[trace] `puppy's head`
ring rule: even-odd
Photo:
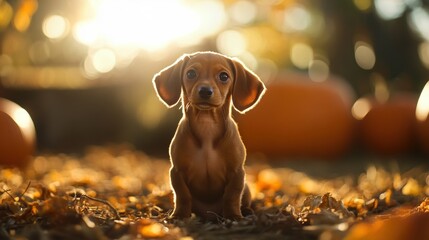
[[[212,52],[199,52],[189,55],[184,55],[171,65],[167,67],[154,76],[153,82],[159,98],[169,107],[176,105],[182,93],[183,101],[201,110],[207,110],[220,107],[232,98],[233,106],[240,112],[244,112],[252,108],[259,100],[265,90],[265,86],[255,74],[249,70],[240,61]]]

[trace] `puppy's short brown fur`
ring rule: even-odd
[[[265,91],[265,87],[258,77],[238,61],[214,52],[198,52],[190,55],[184,55],[171,65],[167,67],[154,76],[153,82],[159,98],[169,107],[176,105],[181,97],[182,102],[183,114],[169,149],[172,166],[170,170],[171,185],[174,193],[174,210],[172,214],[172,218],[185,218],[190,217],[192,212],[203,218],[208,218],[214,213],[229,219],[242,219],[242,210],[250,208],[251,195],[245,181],[244,163],[246,156],[246,150],[238,131],[237,126],[231,116],[231,104],[242,113],[252,108],[259,100]]]

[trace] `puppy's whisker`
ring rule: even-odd
[[[191,104],[192,103],[188,102],[185,107],[185,112],[188,112],[189,108]]]

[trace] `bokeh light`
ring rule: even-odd
[[[313,81],[324,81],[332,74],[347,74],[348,70],[338,69],[350,69],[350,76],[343,76],[362,91],[368,91],[372,82],[360,83],[358,78],[376,71],[383,71],[391,67],[385,60],[390,58],[386,50],[396,44],[381,46],[378,35],[374,35],[366,20],[351,15],[352,22],[339,22],[348,20],[336,11],[351,11],[355,14],[364,16],[376,14],[386,20],[398,19],[390,22],[378,21],[381,27],[395,25],[401,21],[401,26],[412,28],[422,39],[415,39],[418,55],[421,61],[417,63],[429,68],[429,30],[429,13],[425,4],[420,0],[352,0],[350,9],[334,3],[327,4],[297,1],[208,0],[204,1],[184,0],[167,0],[147,1],[125,0],[99,0],[79,1],[74,9],[65,4],[45,6],[41,1],[31,0],[23,0],[16,4],[0,2],[0,13],[7,13],[12,5],[13,16],[0,15],[0,23],[15,20],[24,22],[28,20],[36,30],[26,33],[22,32],[25,28],[23,23],[20,32],[11,34],[5,28],[5,39],[11,42],[3,53],[13,58],[13,65],[32,64],[36,67],[46,67],[51,64],[72,66],[95,79],[114,71],[119,75],[135,61],[161,62],[185,52],[201,50],[214,50],[240,59],[255,72],[274,72],[280,69],[296,68],[306,71]],[[342,49],[336,53],[335,44],[342,40],[359,41],[337,46],[345,48],[353,44],[355,49]],[[342,61],[334,58],[348,57],[352,50],[358,69],[352,61]],[[355,31],[351,38],[347,39],[340,35],[346,33],[346,29]],[[394,71],[390,71],[395,76],[389,76],[388,83],[398,77]],[[424,71],[415,77],[425,81]],[[24,54],[11,48],[20,48],[16,46],[21,44]],[[31,36],[41,29],[45,35]],[[389,30],[379,34],[397,34]],[[343,28],[343,23],[350,24],[350,28]],[[15,30],[16,26],[11,24],[10,29]],[[404,43],[409,43],[408,39],[403,39]],[[31,21],[34,12],[37,16]],[[9,64],[5,69],[12,69]],[[49,41],[58,39],[64,41]],[[264,63],[269,63],[266,69]],[[38,5],[42,6],[37,12]]]
[[[378,102],[383,103],[387,102],[390,96],[390,93],[387,82],[386,81],[382,75],[377,73],[373,73],[372,75],[371,73],[370,80],[373,82],[374,86],[374,95],[375,97]]]
[[[257,74],[266,84],[273,80],[279,71],[279,67],[277,66],[275,62],[270,59],[259,59],[258,64]]]
[[[25,32],[28,28],[30,24],[31,20],[31,19],[29,16],[19,12],[17,13],[16,14],[13,22],[16,29],[21,32]]]
[[[79,42],[85,45],[91,45],[95,43],[97,39],[97,33],[95,24],[91,22],[79,21],[74,26],[73,33],[73,37]]]
[[[290,53],[290,58],[293,64],[297,67],[301,69],[306,69],[308,68],[310,63],[313,59],[313,49],[308,44],[302,43],[297,43],[293,45],[292,45]]]
[[[92,79],[98,78],[100,74],[95,68],[93,62],[92,56],[90,55],[88,55],[83,62],[82,68],[81,70],[82,74],[85,78]]]
[[[244,0],[240,0],[236,2],[229,8],[229,10],[232,20],[240,24],[246,24],[250,23],[255,20],[256,17],[258,12],[257,6],[252,1]]]
[[[360,98],[353,104],[352,109],[352,114],[355,119],[360,120],[364,118],[369,112],[371,109],[372,105],[369,99],[365,98]]]
[[[116,62],[116,58],[115,54],[112,50],[108,49],[100,49],[95,52],[92,57],[92,62],[95,69],[97,71],[100,73],[106,73],[112,70],[115,66]]]
[[[44,34],[49,38],[52,39],[59,39],[65,37],[68,31],[69,24],[67,19],[62,16],[58,15],[51,15],[44,20],[42,29]]]
[[[424,87],[421,93],[417,104],[416,111],[416,119],[422,122],[426,121],[429,115],[429,80]]]
[[[97,50],[92,53],[89,54],[85,60],[83,66],[83,71],[85,76],[91,79],[97,77],[101,74],[107,73],[111,71],[115,68],[117,61],[115,52],[110,49],[106,48],[102,48]]]
[[[428,41],[429,41],[429,12],[428,10],[421,7],[416,7],[418,8],[413,9],[410,15],[409,16],[409,21],[411,28],[415,31],[422,37]]]
[[[367,43],[361,41],[357,41],[355,45],[355,58],[356,62],[359,66],[360,67],[365,70],[369,70],[373,68],[375,64],[376,60],[376,56],[372,47]]]
[[[311,20],[311,15],[307,9],[300,5],[296,5],[286,9],[284,13],[284,27],[285,31],[289,32],[296,31],[303,31],[307,29],[308,29],[311,24],[312,18]]]
[[[404,12],[406,8],[406,1],[402,0],[374,0],[374,2],[375,8],[379,17],[385,20],[392,20],[397,18],[401,16]]]
[[[254,71],[254,70],[258,69],[259,65],[257,58],[252,54],[249,52],[247,51],[240,54],[239,59],[245,64],[247,68]]]
[[[322,60],[317,59],[312,61],[311,61],[309,65],[308,73],[311,80],[317,82],[321,82],[325,81],[329,77],[330,71],[330,70],[329,66],[327,62]]]
[[[13,10],[11,6],[8,2],[4,1],[0,1],[0,29],[3,29],[7,27],[11,21],[12,19],[13,14]]]
[[[238,56],[244,53],[246,50],[247,45],[246,40],[243,35],[239,32],[234,30],[230,30],[223,32],[217,37],[217,42],[216,40],[218,50],[222,53],[231,56]]]
[[[420,44],[418,48],[418,52],[420,59],[425,67],[429,69],[429,42],[424,42]]]
[[[120,68],[125,68],[129,66],[133,61],[138,54],[139,53],[132,48],[121,48],[120,51],[115,51],[116,61],[116,65],[115,67],[119,69]]]
[[[358,9],[362,11],[367,11],[371,8],[372,4],[372,0],[353,0],[353,2]]]
[[[19,6],[14,16],[13,23],[15,27],[15,29],[19,31],[20,32],[25,32],[29,28],[33,14],[35,13],[38,8],[38,1],[36,0],[21,0],[23,1],[19,1]]]

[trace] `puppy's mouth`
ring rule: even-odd
[[[219,107],[218,105],[206,102],[200,102],[192,104],[197,108],[201,110],[208,110]]]

